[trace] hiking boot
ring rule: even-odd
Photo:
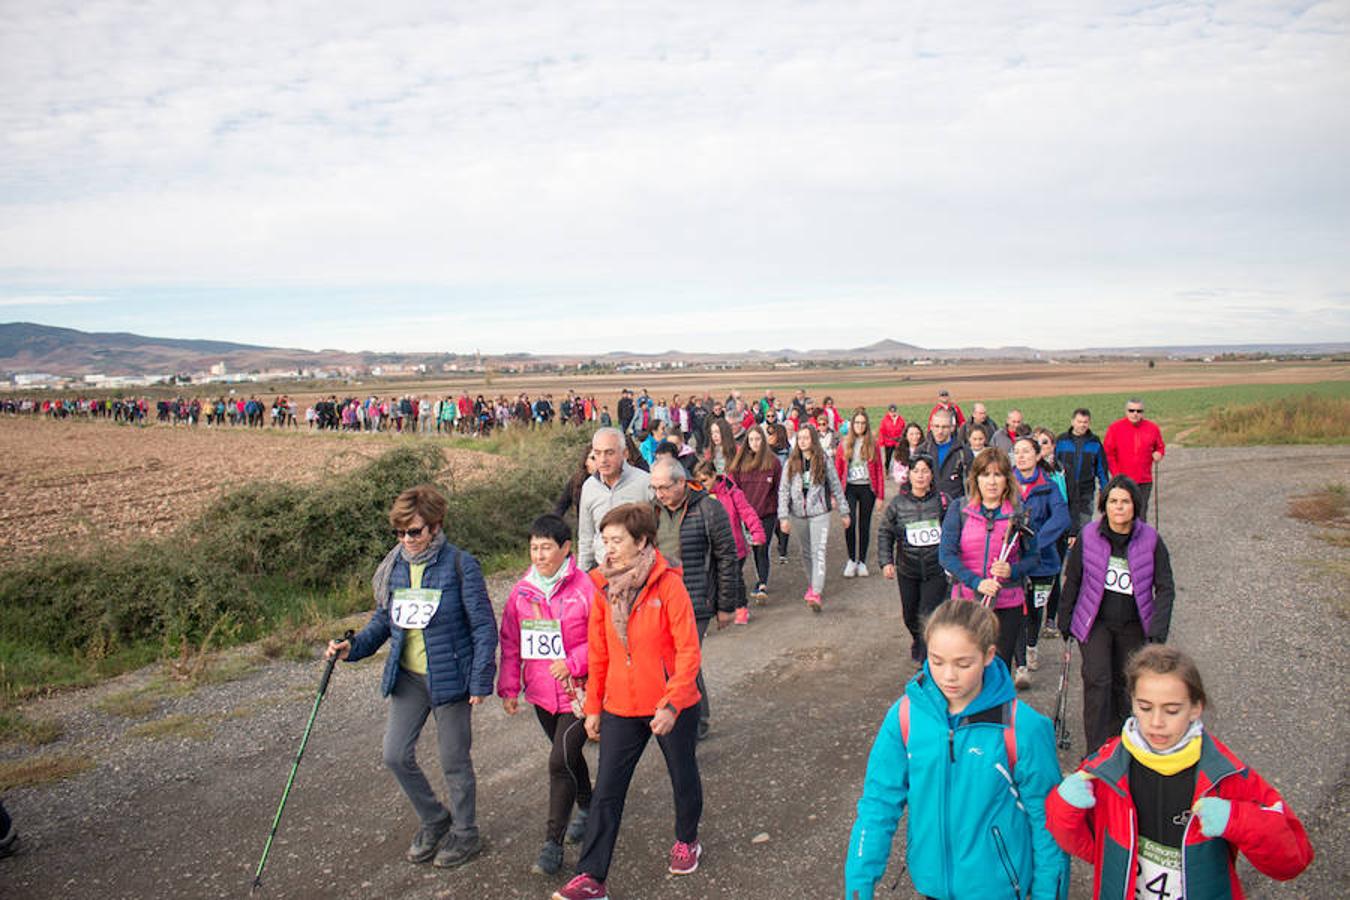
[[[419,829],[405,855],[407,860],[415,864],[425,863],[433,858],[436,854],[439,846],[450,830],[451,823],[448,818],[443,824],[436,826],[424,826]]]
[[[475,835],[471,837],[460,837],[452,836],[435,856],[433,865],[439,868],[454,868],[466,863],[478,855],[483,848],[481,837]]]
[[[569,844],[580,844],[584,838],[589,814],[589,809],[578,807],[574,813],[565,834],[565,842]]]
[[[761,605],[768,599],[767,586],[765,583],[761,582],[756,585],[754,590],[751,594],[751,598]]]
[[[700,842],[696,841],[691,844],[677,841],[672,848],[670,854],[669,873],[676,875],[685,875],[693,873],[698,867],[702,850]]]
[[[1031,671],[1036,671],[1040,669],[1040,664],[1038,648],[1034,646],[1029,646],[1026,648],[1027,668]]]
[[[788,558],[785,554],[781,553],[778,558],[779,565],[787,564]]]
[[[1014,676],[1014,685],[1017,690],[1022,690],[1030,688],[1032,684],[1031,676],[1026,666],[1020,666],[1016,668]]]
[[[544,844],[539,853],[538,857],[531,870],[534,874],[549,875],[554,875],[561,869],[563,858],[563,846],[555,841],[549,840]]]
[[[823,610],[821,604],[822,600],[821,595],[812,589],[808,589],[804,598],[807,605],[814,613],[819,613]]]
[[[849,560],[843,570],[843,577],[847,578],[851,578],[856,576],[858,572],[858,563],[853,560]]]
[[[551,900],[608,900],[605,884],[586,874],[580,874],[575,877],[565,886],[552,894]]]
[[[750,619],[748,607],[741,607],[736,610],[734,620],[734,624],[739,625],[748,625]]]
[[[869,577],[870,573],[864,562],[858,561],[856,571],[857,577]]]

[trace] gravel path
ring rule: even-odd
[[[813,618],[801,604],[802,574],[796,560],[776,574],[773,598],[750,625],[713,635],[706,646],[715,735],[699,747],[706,801],[702,835],[708,853],[698,875],[678,880],[664,874],[671,824],[669,789],[658,752],[647,753],[634,784],[611,878],[615,898],[810,898],[839,896],[847,834],[874,730],[911,671],[895,587],[879,577],[844,582],[838,575],[843,541],[836,532],[824,615]],[[1206,724],[1283,791],[1309,828],[1319,858],[1301,879],[1278,886],[1243,865],[1252,898],[1343,896],[1350,845],[1342,824],[1350,807],[1350,727],[1343,698],[1348,681],[1340,653],[1349,636],[1346,590],[1330,567],[1345,564],[1345,553],[1314,537],[1318,528],[1286,518],[1286,497],[1337,482],[1350,483],[1350,450],[1343,448],[1174,450],[1161,472],[1162,532],[1171,548],[1179,589],[1172,637],[1198,657],[1213,700]],[[244,897],[310,706],[320,663],[270,663],[241,679],[158,700],[150,720],[182,714],[203,725],[207,737],[145,738],[127,733],[138,722],[100,711],[96,701],[149,682],[151,672],[34,704],[26,714],[61,718],[68,736],[43,752],[84,753],[98,761],[95,770],[54,785],[10,791],[5,800],[24,835],[25,853],[0,863],[0,898]],[[490,847],[482,858],[454,873],[406,865],[401,856],[416,821],[378,758],[385,706],[377,695],[378,661],[338,668],[317,724],[268,866],[264,897],[356,896],[542,898],[560,882],[527,872],[541,839],[546,749],[533,716],[506,717],[495,702],[475,715],[480,822]],[[1051,641],[1028,701],[1045,712],[1052,708],[1058,641]],[[1071,700],[1075,746],[1061,760],[1066,767],[1082,753],[1077,691]],[[1075,864],[1075,897],[1089,897],[1087,866]],[[423,739],[422,759],[434,762],[434,743]],[[892,897],[911,897],[904,880]],[[1258,465],[1264,483],[1251,488]]]

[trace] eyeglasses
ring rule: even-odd
[[[649,485],[654,492],[663,492],[671,489],[675,486],[674,482],[661,484],[651,483]]]
[[[408,538],[417,539],[428,529],[425,527],[416,527],[407,529],[393,529],[393,534],[399,539]]]

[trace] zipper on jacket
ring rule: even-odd
[[[1183,831],[1181,846],[1181,868],[1180,866],[1182,896],[1184,897],[1186,889],[1186,840],[1191,824],[1198,817],[1193,813],[1188,819]],[[1236,771],[1231,771],[1222,775],[1212,783],[1198,797],[1193,800],[1192,808],[1195,802],[1204,797],[1211,796],[1221,782],[1226,778],[1236,773]],[[1232,866],[1231,860],[1228,865]]]
[[[952,763],[945,767],[944,778],[944,795],[942,799],[940,829],[942,836],[943,872],[946,897],[952,896],[952,863],[948,823],[951,792],[951,782],[955,758],[954,751],[954,736],[955,730],[949,725],[948,733],[949,755]]]
[[[1137,833],[1136,814],[1132,801],[1129,808],[1129,828],[1130,842],[1128,854],[1129,868],[1123,887],[1122,900],[1132,900],[1133,894],[1130,890],[1130,883],[1132,878],[1137,881],[1138,862],[1137,857]],[[1183,868],[1184,866],[1184,836],[1183,838]],[[1183,891],[1184,889],[1184,873],[1183,875]]]

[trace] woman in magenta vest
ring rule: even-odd
[[[1084,527],[1069,554],[1058,616],[1059,628],[1066,641],[1071,637],[1081,644],[1082,658],[1084,733],[1089,754],[1118,734],[1131,711],[1124,666],[1131,653],[1146,643],[1167,642],[1175,590],[1168,551],[1157,531],[1140,518],[1143,509],[1140,487],[1126,475],[1112,477],[1098,503],[1101,519]]]
[[[967,503],[953,503],[944,519],[939,550],[939,563],[952,577],[952,599],[978,600],[993,608],[999,623],[997,654],[1011,669],[1014,651],[1026,608],[1023,580],[1039,560],[1034,534],[1027,530],[1010,533],[1022,518],[1010,462],[1005,452],[990,448],[977,456],[971,468],[966,487]]]

